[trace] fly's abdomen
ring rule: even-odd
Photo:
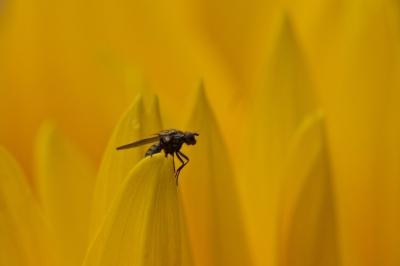
[[[145,157],[150,156],[157,153],[161,152],[162,149],[160,143],[157,143],[155,144],[148,149],[145,155]]]

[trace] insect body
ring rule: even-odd
[[[166,157],[170,154],[173,156],[173,165],[176,181],[177,186],[178,184],[178,179],[180,172],[183,168],[189,161],[189,158],[180,151],[181,148],[184,143],[188,145],[195,145],[196,141],[195,136],[199,136],[199,134],[195,132],[184,132],[174,129],[169,130],[165,131],[159,133],[154,137],[141,140],[125,145],[118,147],[117,146],[117,150],[127,149],[132,148],[151,143],[158,141],[160,141],[152,146],[146,151],[145,157],[150,156],[154,154],[159,153],[163,150]],[[175,172],[174,155],[175,153],[178,158],[182,164]],[[181,156],[187,160],[185,163],[181,157]]]
[[[157,144],[152,145],[147,151],[145,155],[145,157],[150,156],[154,155],[152,154],[160,153],[162,151],[162,147],[160,143],[155,143]]]

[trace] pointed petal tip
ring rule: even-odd
[[[197,84],[198,89],[204,89],[205,85],[204,80],[205,79],[201,77],[199,78],[198,79],[198,86]]]
[[[102,161],[96,182],[95,192],[94,190],[92,225],[91,227],[93,235],[97,230],[121,184],[127,175],[138,162],[142,160],[146,147],[144,146],[133,149],[118,151],[115,148],[147,137],[151,134],[160,130],[162,122],[158,105],[158,97],[154,94],[154,100],[151,109],[146,113],[144,109],[144,101],[142,95],[138,94],[136,98],[131,105],[125,112],[120,119],[110,139]]]
[[[204,83],[201,80],[198,85],[197,89],[194,94],[195,97],[192,105],[193,107],[190,112],[189,123],[187,123],[190,127],[188,128],[201,128],[205,124],[211,122],[208,120],[212,117],[214,123],[215,118],[205,91]]]
[[[260,132],[271,131],[285,130],[284,134],[277,133],[288,138],[306,116],[315,111],[315,101],[313,87],[307,68],[307,63],[304,59],[302,50],[298,43],[291,23],[289,17],[286,13],[282,13],[275,25],[275,32],[268,54],[265,70],[253,99],[253,115],[249,115],[251,124],[260,125]],[[259,120],[259,114],[265,114],[265,119]],[[283,140],[283,145],[287,144],[287,140]]]
[[[114,130],[105,150],[97,177],[93,197],[93,202],[91,224],[90,228],[92,236],[96,233],[110,204],[123,180],[136,163],[142,159],[144,151],[140,148],[118,151],[115,149],[118,147],[142,138],[142,128],[144,113],[143,99],[142,94],[138,93],[135,99],[119,120]]]
[[[327,152],[323,128],[324,118],[323,113],[318,111],[314,115],[310,115],[303,123],[294,139],[288,162],[283,199],[282,220],[281,226],[282,240],[281,244],[282,250],[281,258],[284,264],[294,264],[300,261],[308,265],[315,265],[316,260],[318,264],[329,265],[337,265],[337,257],[336,230],[335,205],[332,186],[329,159]],[[307,226],[310,230],[304,231]]]
[[[152,100],[148,109],[145,115],[145,120],[143,126],[142,134],[145,136],[149,135],[162,130],[163,129],[159,102],[159,98],[157,94],[153,94],[152,96]]]
[[[144,112],[144,102],[143,97],[141,93],[138,93],[138,94],[132,104],[128,109],[124,116],[131,112],[131,110],[135,110],[136,117],[131,121],[131,126],[135,129],[139,129],[142,125],[139,116],[142,116]]]
[[[0,257],[0,265],[58,265],[55,253],[53,249],[54,243],[50,232],[41,210],[21,168],[17,161],[13,157],[6,149],[0,146],[0,200],[1,204],[0,219],[0,235],[2,236],[0,240],[0,249],[4,251]]]
[[[59,131],[54,122],[44,122],[39,130],[37,138],[35,163],[36,169],[35,187],[37,188],[38,197],[51,227],[56,241],[56,248],[59,256],[67,265],[77,265],[82,261],[87,247],[88,239],[87,234],[92,192],[95,178],[95,171],[94,167],[90,161],[77,146]]]
[[[198,82],[197,89],[196,93],[197,99],[204,99],[206,98],[205,87],[204,80],[201,78]]]
[[[150,106],[147,111],[147,114],[160,116],[159,99],[159,98],[157,94],[153,94],[152,96],[152,100],[150,104]]]
[[[131,106],[135,104],[139,104],[142,100],[143,102],[143,95],[140,91],[136,96]]]
[[[1,145],[0,146],[0,165],[5,165],[2,167],[0,167],[0,171],[5,171],[9,166],[13,166],[11,167],[16,168],[22,172],[22,170],[18,164],[16,160],[12,155],[6,148]],[[0,175],[0,179],[6,177],[6,175]]]
[[[38,131],[40,132],[42,131],[47,133],[55,131],[57,129],[57,125],[55,121],[51,120],[46,120],[42,122],[40,126]]]
[[[37,158],[44,149],[48,146],[52,146],[52,142],[53,144],[58,141],[56,140],[61,134],[59,131],[57,124],[53,121],[52,120],[48,120],[41,123],[43,124],[40,125],[36,135],[35,143],[35,147],[36,157]]]
[[[190,156],[190,164],[184,169],[181,194],[185,208],[185,216],[188,222],[189,236],[192,243],[196,243],[193,247],[193,255],[197,263],[201,265],[211,265],[217,261],[223,265],[251,265],[251,259],[245,241],[245,237],[238,197],[231,164],[224,144],[225,140],[222,136],[212,109],[206,94],[204,83],[200,82],[194,94],[196,96],[186,127],[188,129],[201,129],[201,136],[197,147],[185,149],[185,154]],[[215,245],[216,241],[223,245]]]
[[[275,19],[272,36],[271,43],[268,50],[268,62],[271,67],[281,66],[280,62],[281,60],[285,64],[290,63],[285,67],[290,67],[290,64],[293,64],[302,66],[304,60],[302,55],[303,53],[302,49],[297,37],[297,31],[292,19],[288,11],[282,10]]]
[[[180,208],[172,167],[172,155],[167,158],[162,154],[156,154],[151,157],[147,157],[140,161],[128,175],[118,192],[98,233],[95,238],[87,254],[84,265],[104,265],[117,264],[132,265],[178,265],[181,257]]]
[[[152,99],[152,101],[151,105],[152,109],[158,109],[159,105],[159,98],[157,94],[153,94]]]
[[[4,147],[0,144],[0,156],[3,157],[7,157],[9,153],[9,151]]]
[[[326,118],[325,114],[322,110],[318,110],[313,113],[306,116],[301,123],[294,134],[294,139],[298,138],[303,136],[304,132],[308,130],[313,127],[319,128],[319,129],[323,128],[324,125],[323,125]],[[323,135],[321,131],[319,135]]]

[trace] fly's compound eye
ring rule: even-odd
[[[194,145],[196,144],[196,140],[194,134],[190,132],[185,132],[185,143],[189,145]]]

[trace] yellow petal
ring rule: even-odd
[[[336,37],[341,44],[323,52],[331,55],[319,64],[327,67],[320,69],[316,67],[316,76],[324,75],[319,86],[319,94],[328,118],[329,145],[335,172],[335,184],[338,192],[337,203],[340,211],[339,216],[341,247],[345,265],[399,265],[400,232],[399,228],[400,220],[399,212],[400,204],[399,182],[400,170],[399,137],[400,131],[399,116],[400,38],[399,7],[396,1],[353,1],[349,2],[342,24],[343,28]]]
[[[280,255],[280,265],[316,265],[338,265],[337,238],[337,225],[334,207],[333,191],[330,168],[323,129],[323,118],[322,114],[316,114],[305,120],[296,133],[289,153],[284,181],[282,201],[283,205],[281,226]]]
[[[187,126],[188,130],[200,129],[196,146],[185,146],[180,150],[190,158],[190,163],[181,171],[179,184],[188,225],[189,235],[193,250],[194,261],[198,265],[249,265],[250,261],[242,221],[241,207],[239,203],[237,190],[229,159],[224,145],[224,141],[221,135],[212,111],[206,98],[202,85],[197,93],[197,99]]]
[[[49,230],[44,220],[42,213],[22,171],[10,154],[0,147],[0,231],[0,265],[16,266],[23,265],[57,265],[53,248],[54,244],[50,236]]]
[[[202,32],[203,30],[207,39],[216,51],[216,56],[221,57],[224,64],[222,67],[226,67],[230,74],[230,78],[234,80],[238,89],[245,95],[253,89],[254,76],[258,74],[261,64],[264,64],[260,58],[264,59],[265,49],[265,44],[269,41],[271,29],[271,25],[274,18],[277,4],[273,1],[269,1],[255,0],[250,3],[243,1],[230,1],[229,3],[222,1],[218,1],[198,0],[192,7],[194,10],[194,14],[198,15],[197,22]]]
[[[182,194],[183,193],[178,193],[178,197],[179,203],[181,207],[180,209],[181,227],[181,241],[182,245],[181,254],[182,254],[181,259],[182,265],[186,266],[195,265],[194,260],[192,248],[193,244],[190,243],[187,220],[184,213]]]
[[[241,193],[241,199],[245,206],[246,227],[249,236],[253,256],[258,264],[262,265],[269,264],[274,265],[277,261],[277,239],[278,235],[281,195],[286,156],[293,136],[305,117],[313,112],[314,108],[312,87],[308,79],[306,68],[301,52],[297,44],[287,15],[283,14],[278,22],[275,32],[274,41],[271,48],[264,76],[253,102],[253,108],[245,125],[246,133],[241,144],[243,152],[237,151],[243,163],[238,180]]]
[[[95,173],[93,165],[89,161],[73,143],[63,137],[57,130],[54,125],[47,123],[42,126],[38,136],[36,148],[36,180],[37,191],[50,225],[54,233],[57,244],[57,250],[60,258],[64,265],[81,265],[89,243],[88,229],[92,199],[92,194],[95,178]]]
[[[181,240],[180,209],[172,165],[172,157],[165,158],[164,154],[157,154],[151,157],[146,157],[131,171],[123,183],[114,200],[105,219],[88,252],[84,265],[152,265],[156,266],[163,265],[181,265]]]
[[[104,155],[97,178],[93,198],[93,206],[90,230],[92,238],[97,231],[112,201],[125,177],[134,166],[144,157],[147,146],[140,147],[126,150],[117,151],[116,147],[142,139],[149,137],[153,134],[161,130],[161,121],[159,113],[157,97],[155,98],[152,106],[147,115],[144,110],[142,97],[140,94],[125,113],[119,122],[109,142]]]
[[[56,3],[49,1],[38,2],[32,1],[23,2],[16,0],[1,6],[0,57],[0,72],[2,76],[0,80],[1,95],[0,100],[0,127],[8,130],[0,130],[0,141],[6,144],[21,161],[23,168],[28,170],[29,178],[32,162],[30,157],[36,132],[44,119],[50,118],[56,120],[66,134],[76,140],[77,144],[90,154],[98,163],[106,143],[118,118],[134,98],[127,97],[125,79],[114,74],[103,61],[104,55],[97,54],[100,46],[93,34],[93,27],[98,24],[88,11],[94,8],[91,3],[74,3],[70,2]],[[6,99],[13,99],[12,103]],[[96,132],[95,138],[92,132]]]

